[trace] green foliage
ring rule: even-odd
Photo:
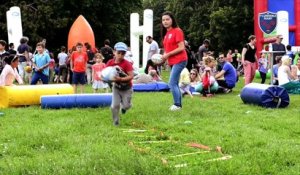
[[[187,39],[196,51],[201,44],[206,37],[211,40],[211,50],[214,50],[223,52],[235,48],[241,49],[243,44],[247,41],[247,37],[251,34],[253,34],[253,1],[235,0],[208,0],[194,1],[190,0],[154,1],[149,0],[144,3],[144,7],[148,7],[145,4],[150,5],[153,9],[155,15],[160,15],[155,17],[156,19],[160,19],[162,12],[168,10],[173,12],[179,25],[183,30]],[[154,20],[155,26],[158,26],[161,22],[161,20]],[[154,29],[154,36],[160,36],[159,32]],[[154,11],[159,10],[159,14]]]
[[[58,48],[62,45],[66,45],[67,43],[68,33],[71,26],[78,16],[81,14],[87,19],[93,29],[95,36],[96,42],[101,48],[104,39],[109,38],[113,43],[119,41],[124,41],[129,43],[129,26],[130,14],[134,11],[140,10],[142,5],[141,1],[132,0],[120,1],[121,0],[115,1],[104,0],[100,1],[90,0],[75,0],[69,1],[55,0],[49,1],[51,0],[34,0],[30,2],[18,0],[13,1],[6,1],[0,5],[0,28],[4,31],[0,34],[0,38],[7,40],[6,23],[6,12],[10,7],[15,5],[20,7],[21,13],[23,32],[24,35],[30,37],[30,45],[34,46],[39,41],[43,38],[47,38],[47,47],[51,49]]]
[[[7,40],[6,25],[6,12],[9,7],[16,5],[20,6],[22,15],[23,29],[23,33],[31,38],[30,44],[34,46],[36,42],[43,38],[47,38],[47,48],[59,48],[60,45],[66,45],[69,29],[77,17],[81,14],[87,19],[94,31],[97,45],[101,46],[104,39],[109,38],[112,42],[123,41],[129,43],[129,37],[130,29],[129,25],[130,13],[137,12],[140,14],[142,20],[143,9],[152,9],[154,12],[154,39],[161,43],[160,28],[161,30],[161,14],[167,10],[173,12],[179,25],[184,31],[186,37],[195,51],[206,37],[212,41],[211,50],[221,51],[223,52],[229,49],[237,48],[241,49],[242,45],[247,41],[247,37],[253,33],[253,0],[249,1],[241,0],[203,0],[199,1],[185,0],[166,0],[156,1],[152,0],[136,1],[135,0],[117,1],[101,0],[103,1],[88,0],[84,1],[80,0],[65,1],[57,0],[46,0],[42,1],[38,0],[28,1],[15,0],[3,2],[0,6],[0,29],[4,32],[0,33],[0,38]]]

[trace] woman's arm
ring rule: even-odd
[[[184,49],[185,51],[185,48],[184,41],[180,41],[177,45],[179,46],[177,48],[173,50],[168,53],[166,53],[162,56],[162,60],[165,62],[169,57],[177,54],[183,51]]]
[[[18,73],[16,69],[14,69],[14,73],[15,77],[19,84],[24,84],[23,80],[19,74]],[[30,82],[29,81],[29,83],[30,83]]]
[[[243,65],[247,64],[245,62],[245,55],[247,51],[247,49],[245,48],[243,48],[242,53],[242,61],[241,61]]]
[[[288,77],[290,80],[294,80],[295,79],[293,75],[292,76],[291,71],[289,67],[287,66],[285,66],[285,70],[288,76]]]

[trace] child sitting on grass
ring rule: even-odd
[[[17,69],[19,62],[19,57],[14,55],[10,55],[9,57],[5,58],[6,65],[5,66],[0,76],[0,86],[12,86],[15,79],[17,80],[19,84],[23,84],[23,80],[22,79],[18,73]]]
[[[216,62],[214,58],[211,56],[205,56],[207,57],[203,57],[205,67],[204,72],[201,76],[202,82],[195,87],[195,90],[203,95],[203,97],[209,97],[213,96],[213,92],[214,94],[218,89],[218,84],[215,79],[212,72],[213,68],[216,66]]]
[[[180,76],[179,83],[179,87],[182,95],[188,94],[190,97],[194,97],[193,96],[190,90],[190,74],[187,68],[184,68],[181,73]]]

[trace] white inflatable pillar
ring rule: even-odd
[[[279,34],[283,36],[283,40],[282,42],[285,46],[289,44],[289,23],[288,12],[286,11],[278,11],[277,14],[277,35],[279,35]]]
[[[144,10],[143,24],[141,27],[139,24],[139,14],[137,13],[132,13],[130,17],[130,44],[131,50],[133,57],[134,63],[134,67],[140,67],[140,56],[139,41],[139,37],[141,34],[143,38],[143,42],[142,67],[144,68],[146,67],[149,45],[146,41],[146,37],[149,36],[153,36],[153,11],[149,9],[145,9],[147,10]]]
[[[20,8],[16,6],[12,6],[9,11],[6,12],[7,20],[8,41],[8,45],[10,43],[14,43],[15,49],[19,46],[20,42],[20,40],[23,36],[22,27],[21,15]]]

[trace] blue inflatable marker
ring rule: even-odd
[[[104,94],[80,94],[60,95],[56,95],[42,96],[41,99],[41,108],[45,109],[46,108],[54,109],[67,108],[94,108],[110,106],[112,101],[112,95],[111,93],[108,93]]]
[[[152,82],[154,83],[140,84],[133,84],[133,90],[136,92],[157,92],[162,91],[166,92],[170,89],[167,83],[163,82]]]
[[[242,89],[240,96],[243,102],[247,104],[254,104],[269,108],[283,108],[288,106],[290,101],[288,93],[285,89],[279,86],[274,86],[262,84],[255,83],[251,83],[247,85]]]

